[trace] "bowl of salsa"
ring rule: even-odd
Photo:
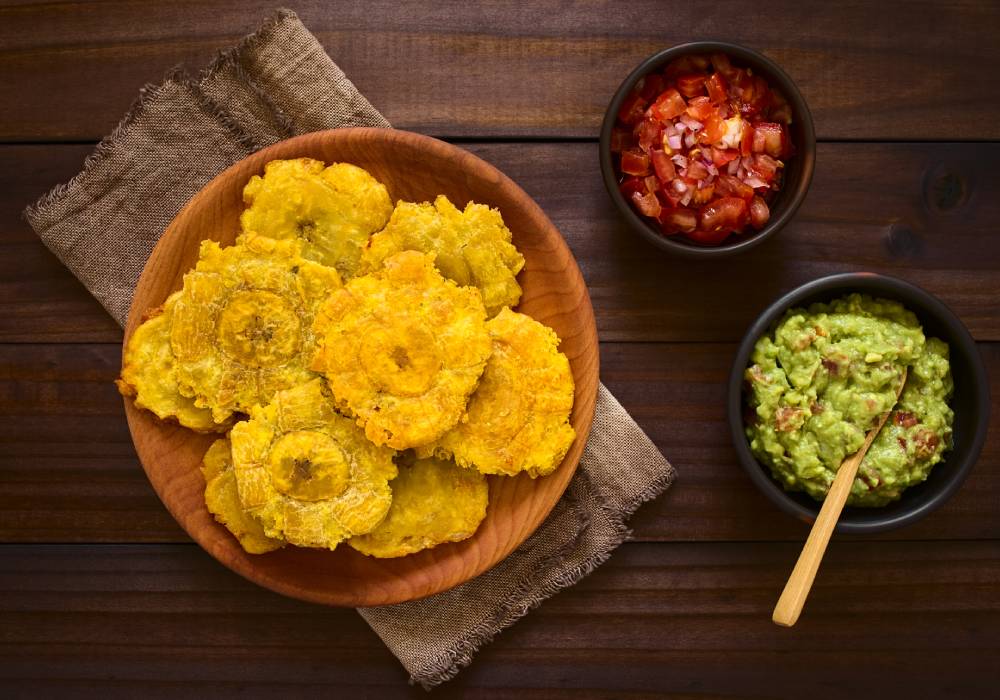
[[[815,162],[815,132],[807,104],[791,78],[769,58],[747,48],[723,42],[705,41],[680,45],[655,54],[638,66],[621,84],[609,106],[601,129],[600,160],[602,175],[610,197],[633,230],[658,247],[682,255],[703,257],[725,255],[751,248],[777,232],[790,220],[807,194]]]

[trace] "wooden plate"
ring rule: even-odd
[[[126,341],[146,313],[182,286],[183,274],[195,265],[200,241],[211,238],[229,245],[238,233],[244,184],[271,159],[310,157],[328,162],[351,162],[366,169],[387,186],[393,200],[431,201],[442,192],[461,208],[470,200],[498,207],[527,263],[519,278],[524,292],[519,309],[555,329],[569,358],[577,389],[571,420],[578,436],[562,464],[553,474],[541,479],[491,477],[489,514],[473,538],[397,559],[373,560],[343,546],[332,552],[291,547],[264,555],[248,555],[207,510],[203,499],[204,481],[199,469],[201,457],[215,437],[201,435],[158,420],[126,399],[125,408],[134,443],[148,477],[162,501],[188,534],[223,564],[256,583],[292,597],[339,606],[369,606],[413,600],[451,588],[488,570],[522,543],[538,527],[559,499],[576,469],[590,429],[597,390],[599,357],[595,322],[589,296],[576,262],[558,231],[530,196],[494,167],[462,149],[428,137],[402,131],[358,128],[311,133],[275,144],[233,165],[213,180],[186,205],[164,233],[146,265],[137,287],[126,327]]]

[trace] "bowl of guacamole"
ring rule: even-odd
[[[843,460],[859,449],[868,431],[886,411],[889,417],[860,466],[837,531],[842,532],[875,532],[907,524],[930,512],[957,490],[980,454],[989,418],[988,383],[975,343],[961,322],[946,306],[927,292],[896,278],[863,272],[823,278],[802,286],[771,305],[751,327],[737,353],[730,378],[728,408],[731,431],[738,456],[754,482],[781,508],[805,521],[813,520]],[[895,397],[905,368],[907,378],[898,402]]]

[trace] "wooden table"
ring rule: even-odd
[[[600,330],[603,380],[681,472],[675,487],[635,517],[635,539],[583,583],[551,599],[481,652],[472,666],[436,693],[518,698],[632,694],[834,698],[855,695],[983,697],[996,693],[1000,624],[1000,189],[1000,7],[986,3],[840,3],[812,11],[794,3],[538,2],[517,9],[465,1],[403,6],[394,2],[297,2],[295,8],[349,76],[394,125],[456,141],[503,169],[535,197],[568,239],[590,288]],[[135,456],[113,380],[119,368],[121,330],[20,220],[21,208],[77,171],[97,140],[112,129],[142,86],[182,61],[197,68],[249,30],[273,8],[269,2],[140,3],[0,3],[0,659],[1,693],[124,695],[292,694],[413,695],[402,668],[354,612],[307,605],[257,588],[227,571],[188,540],[156,498]],[[917,525],[878,537],[835,539],[801,622],[792,630],[772,626],[769,614],[807,530],[761,497],[735,461],[723,412],[724,381],[736,343],[755,314],[780,293],[817,276],[848,270],[873,270],[901,276],[940,296],[971,328],[993,379],[992,431],[974,473],[949,504]],[[729,39],[763,51],[787,68],[812,107],[820,142],[813,188],[793,224],[748,255],[699,264],[667,257],[633,236],[618,219],[599,179],[596,136],[606,103],[629,69],[657,49],[697,38]]]

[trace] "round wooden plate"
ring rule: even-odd
[[[381,560],[366,557],[343,545],[333,552],[290,547],[264,555],[248,555],[205,508],[200,460],[215,436],[204,436],[162,421],[126,400],[125,409],[136,449],[151,483],[165,505],[187,533],[220,562],[258,584],[296,598],[338,606],[371,606],[413,600],[449,589],[490,569],[532,534],[560,498],[575,471],[590,430],[596,397],[599,357],[595,322],[589,296],[576,262],[560,234],[540,208],[522,189],[492,166],[467,151],[432,138],[397,130],[356,128],[311,133],[275,144],[242,160],[216,177],[184,207],[162,236],[145,267],[135,293],[125,333],[126,342],[146,312],[162,304],[168,295],[182,286],[183,274],[195,265],[200,241],[210,238],[229,245],[238,234],[244,184],[270,160],[306,157],[332,162],[351,162],[366,169],[386,185],[393,200],[430,201],[443,192],[461,209],[470,200],[498,207],[527,263],[519,278],[524,293],[518,309],[553,328],[562,340],[561,350],[568,355],[577,388],[571,420],[578,435],[563,463],[553,474],[540,479],[491,477],[488,515],[473,538],[396,559]]]

